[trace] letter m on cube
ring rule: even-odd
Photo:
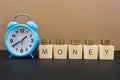
[[[39,58],[42,59],[52,59],[52,47],[54,46],[50,45],[40,45],[39,48]]]

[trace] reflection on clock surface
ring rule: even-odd
[[[10,32],[10,33],[8,37],[8,41],[7,39],[8,42],[7,42],[9,45],[10,49],[16,53],[21,54],[23,54],[31,50],[33,46],[34,42],[34,37],[32,33],[27,29],[22,27],[14,29]]]

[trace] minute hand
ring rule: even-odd
[[[27,38],[27,36],[26,36],[20,41],[23,42],[23,40]]]

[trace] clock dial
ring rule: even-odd
[[[34,37],[32,33],[31,34],[30,30],[27,29],[22,27],[18,27],[20,28],[16,28],[12,30],[8,36],[7,42],[9,45],[8,46],[14,53],[18,54],[22,54],[26,53],[32,49],[34,42]]]

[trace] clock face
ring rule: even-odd
[[[8,46],[10,49],[11,50],[15,53],[18,54],[24,54],[28,52],[32,49],[34,42],[34,37],[30,30],[26,28],[20,27],[18,28],[16,28],[12,30],[8,36],[7,42]]]

